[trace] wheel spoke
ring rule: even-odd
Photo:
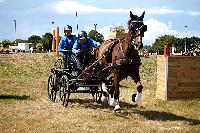
[[[54,76],[55,78],[54,74],[50,74],[48,81],[48,96],[50,100],[54,102],[56,98],[56,94],[57,90],[55,88],[55,82],[54,81],[55,79]]]
[[[62,82],[61,85],[62,88],[60,88],[60,98],[63,103],[63,106],[67,107],[69,100],[70,91],[69,88],[69,81],[67,75],[63,75],[61,79]]]

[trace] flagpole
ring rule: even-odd
[[[16,33],[16,20],[14,20],[15,33],[15,44],[16,42],[16,38],[17,40]]]
[[[77,34],[78,32],[78,15],[76,10],[76,22]]]

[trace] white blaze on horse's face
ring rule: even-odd
[[[142,38],[144,34],[143,30],[141,30],[142,28],[140,27],[144,26],[140,24],[134,24],[139,26],[136,28],[137,27],[132,28],[133,32],[133,40],[132,45],[134,45],[135,49],[139,50],[142,46],[143,45],[142,40]],[[134,23],[136,23],[135,21]],[[139,23],[141,23],[140,21]]]
[[[141,31],[139,29],[137,32],[136,30],[136,35],[137,35],[134,40],[135,40],[134,43],[135,48],[138,50],[141,48],[142,44],[142,36],[140,34]]]
[[[134,46],[138,51],[141,47],[142,48],[143,43],[142,42],[142,37],[144,37],[144,33],[147,29],[147,27],[148,26],[144,25],[143,20],[145,12],[144,11],[140,17],[136,16],[138,15],[133,15],[131,11],[130,13],[131,21],[130,26],[132,33],[133,38],[132,38],[133,40],[132,45],[134,45]]]

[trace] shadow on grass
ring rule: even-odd
[[[85,107],[85,108],[100,109],[108,109],[113,110],[114,108],[115,107],[110,107],[107,103],[106,105],[102,104],[99,102],[97,102],[93,99],[70,99],[69,104],[76,104],[76,103],[80,105],[81,106]],[[123,110],[123,108],[130,109],[135,108],[139,105],[135,104],[130,104],[125,102],[121,102],[120,100],[120,105],[122,108]]]
[[[125,102],[120,102],[121,110],[122,111],[117,111],[115,114],[116,116],[121,117],[128,119],[131,118],[127,116],[132,116],[132,114],[138,114],[142,116],[147,120],[164,121],[184,121],[188,122],[189,125],[200,125],[200,120],[198,119],[186,118],[188,117],[181,116],[168,112],[162,112],[154,110],[149,110],[145,109],[145,107],[137,105],[138,104],[132,104]],[[111,107],[107,105],[103,105],[94,101],[93,99],[70,99],[70,100],[69,104],[78,103],[80,107],[81,106],[86,108],[99,109],[108,109],[111,110],[107,112],[109,112],[112,111],[114,107]]]
[[[19,100],[26,100],[30,98],[30,96],[23,95],[21,96],[15,95],[11,95],[3,94],[5,95],[0,95],[0,99],[5,99],[6,100],[10,99]]]
[[[70,99],[69,104],[76,104],[77,103],[81,106],[87,108],[98,109],[96,108],[101,109],[109,109],[110,107],[106,105],[102,105],[101,103],[97,102],[93,99]]]
[[[137,109],[132,112],[135,113],[139,114],[143,116],[148,120],[166,121],[187,121],[189,125],[200,125],[200,120],[198,119],[193,119],[182,116],[177,115],[172,113],[166,112],[162,112],[154,110],[139,110]]]

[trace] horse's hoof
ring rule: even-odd
[[[114,109],[114,111],[120,110],[121,109],[119,105],[116,105]]]
[[[141,93],[137,92],[135,99],[135,102],[140,102],[141,100]]]
[[[137,97],[136,95],[135,102],[140,102],[141,101],[141,97]]]
[[[137,94],[133,94],[132,96],[132,100],[134,103],[135,101],[136,103],[135,98]]]

